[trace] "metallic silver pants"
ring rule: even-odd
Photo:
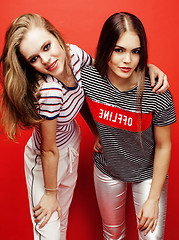
[[[125,227],[126,229],[125,222],[125,211],[127,187],[127,183],[119,180],[116,180],[104,174],[98,169],[94,165],[94,180],[97,199],[100,212],[102,218],[103,226],[103,233],[104,239],[111,240],[118,240],[125,239]],[[138,230],[139,240],[163,240],[164,238],[165,225],[167,202],[167,194],[168,180],[166,180],[164,185],[160,199],[159,206],[159,216],[157,226],[153,233],[149,232],[145,237],[142,232]],[[139,183],[132,183],[132,188],[134,204],[137,217],[139,210],[147,198],[150,190],[152,179],[147,180]]]

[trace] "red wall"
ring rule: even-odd
[[[170,84],[170,88],[173,94],[176,110],[178,113],[179,105],[179,97],[176,92],[179,87],[179,82],[176,78],[179,52],[178,50],[179,34],[178,28],[179,18],[178,10],[179,10],[178,0],[152,0],[148,1],[138,0],[127,0],[123,1],[119,0],[72,0],[60,1],[55,0],[51,1],[41,0],[12,0],[6,1],[2,0],[0,6],[0,52],[2,49],[2,41],[5,31],[11,20],[23,13],[32,12],[38,13],[50,20],[62,33],[67,42],[76,44],[88,52],[94,57],[95,49],[102,25],[107,17],[116,12],[123,11],[127,11],[136,14],[142,21],[147,32],[149,49],[149,61],[155,64],[165,71],[168,77]],[[23,165],[23,150],[26,142],[31,133],[30,131],[24,131],[18,144],[12,143],[7,141],[4,136],[0,135],[0,151],[1,155],[0,160],[0,234],[1,239],[12,240],[29,240],[33,239],[30,217],[29,212]],[[101,224],[93,186],[92,171],[93,167],[92,154],[93,138],[89,130],[79,115],[77,118],[82,130],[82,139],[78,181],[73,201],[70,212],[68,235],[67,240],[92,240],[101,240]],[[170,240],[177,240],[178,218],[179,209],[178,205],[179,199],[179,195],[178,191],[179,180],[178,176],[179,168],[177,149],[179,143],[178,139],[179,131],[177,127],[178,123],[174,123],[172,138],[173,143],[172,158],[169,173],[169,188],[166,233],[165,239]],[[134,213],[130,190],[127,208],[127,240],[133,240],[137,239]]]

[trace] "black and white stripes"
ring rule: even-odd
[[[103,154],[98,153],[94,153],[94,160],[96,165],[102,172],[120,180],[130,182],[139,182],[152,177],[153,170],[154,144],[153,126],[163,126],[171,124],[176,121],[175,111],[171,95],[168,90],[164,93],[158,95],[152,91],[150,84],[150,80],[146,77],[142,107],[142,118],[146,120],[142,122],[144,129],[141,133],[142,141],[142,146],[141,144],[139,132],[136,131],[138,123],[136,109],[136,101],[137,87],[128,91],[124,91],[122,92],[113,86],[107,78],[102,78],[94,67],[88,66],[81,71],[81,78],[83,83],[83,87],[92,113],[98,128],[103,149]],[[131,120],[127,122],[128,118]],[[146,121],[148,122],[146,126]]]

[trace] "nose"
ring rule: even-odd
[[[128,63],[132,62],[131,61],[131,54],[129,53],[125,53],[123,60],[123,62]]]
[[[46,53],[42,53],[44,54],[41,54],[40,58],[41,56],[41,60],[42,64],[47,65],[50,63],[50,58],[48,54]]]

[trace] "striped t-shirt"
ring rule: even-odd
[[[91,111],[99,132],[100,138],[102,144],[103,154],[99,153],[94,153],[94,161],[97,167],[104,173],[117,179],[128,182],[139,182],[152,177],[153,171],[154,149],[155,148],[153,126],[163,126],[168,125],[176,121],[175,111],[171,95],[169,90],[159,95],[153,92],[148,78],[145,79],[145,85],[142,106],[142,121],[141,132],[142,146],[140,141],[139,126],[139,114],[136,113],[136,103],[137,87],[128,91],[120,91],[112,85],[108,78],[102,78],[96,69],[91,66],[86,66],[81,72],[81,77],[88,104]]]
[[[83,66],[91,64],[92,60],[91,56],[84,51],[79,48],[75,45],[68,45],[71,58],[71,68],[77,83],[75,87],[68,87],[58,80],[50,75],[47,75],[45,81],[44,79],[42,84],[40,81],[40,97],[39,101],[38,110],[39,114],[44,118],[51,120],[57,118],[57,126],[56,139],[57,147],[60,149],[68,144],[71,139],[72,141],[76,128],[76,123],[74,119],[77,114],[81,108],[84,101],[84,91],[81,82],[80,71]],[[32,137],[33,147],[37,154],[41,153],[40,152],[41,139],[40,130],[37,125],[34,129]]]

